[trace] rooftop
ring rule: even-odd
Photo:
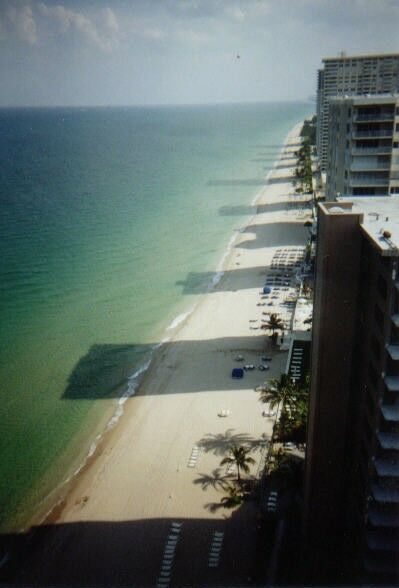
[[[345,205],[345,209],[340,212],[343,214],[350,212],[364,215],[361,224],[362,229],[366,235],[381,252],[382,256],[395,256],[399,255],[399,196],[394,196],[344,197],[340,196],[329,212],[339,212],[339,205]],[[351,209],[348,211],[347,206],[351,203]]]
[[[387,54],[370,54],[352,55],[350,56],[345,54],[332,57],[327,57],[322,59],[323,63],[325,62],[332,61],[355,60],[357,59],[362,60],[368,59],[385,58],[394,58],[399,59],[399,53],[389,53]]]

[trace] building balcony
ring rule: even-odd
[[[350,184],[353,188],[353,186],[379,186],[384,185],[389,186],[389,176],[385,177],[382,177],[378,175],[371,175],[373,174],[368,175],[364,175],[358,175],[360,176],[352,175],[350,177]]]
[[[387,350],[390,356],[394,361],[398,361],[399,359],[399,345],[394,345],[392,344],[387,346]]]
[[[355,129],[352,133],[353,139],[376,138],[385,138],[393,136],[393,129],[383,129],[363,130],[359,130]]]
[[[389,433],[381,431],[377,433],[377,437],[382,449],[387,450],[399,450],[399,433]]]
[[[360,162],[361,161],[353,162],[350,166],[350,172],[357,172],[368,171],[372,172],[377,170],[378,171],[385,171],[389,172],[391,165],[389,161],[380,163],[371,160],[371,158],[365,158],[365,160]]]
[[[399,376],[385,376],[384,378],[384,382],[386,386],[390,392],[399,392]]]
[[[369,508],[368,515],[367,515],[369,524],[375,527],[392,528],[399,528],[399,523],[398,508],[394,506],[382,507],[377,504],[375,504]]]
[[[399,548],[399,537],[396,532],[393,532],[389,530],[376,529],[374,530],[369,530],[366,536],[367,544],[370,550],[377,551],[392,551],[396,552]]]
[[[360,122],[376,122],[389,121],[393,121],[395,117],[394,111],[390,112],[385,112],[365,114],[355,114],[353,121],[357,123]]]
[[[399,459],[396,459],[379,457],[374,460],[374,465],[378,475],[380,477],[399,478]]]
[[[381,406],[381,411],[383,416],[386,421],[391,422],[399,422],[399,405],[387,405],[385,404]]]
[[[392,149],[391,150],[391,146],[368,147],[363,147],[355,146],[357,147],[352,147],[351,151],[352,155],[377,155],[390,154]]]
[[[383,485],[378,483],[374,483],[371,488],[372,495],[375,501],[380,504],[399,504],[399,488],[392,486]]]

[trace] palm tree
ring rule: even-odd
[[[264,325],[261,327],[265,329],[270,329],[272,332],[272,336],[274,336],[276,330],[283,330],[284,326],[283,322],[280,317],[279,318],[277,314],[273,313],[271,313],[268,322]]]
[[[240,505],[243,501],[244,497],[241,491],[235,486],[230,486],[226,489],[229,495],[222,497],[221,502],[224,508],[228,508],[231,509],[236,507]]]
[[[282,404],[291,402],[298,392],[297,387],[289,375],[285,374],[281,374],[279,379],[272,379],[267,386],[263,387],[260,392],[260,401],[269,404],[272,410]]]
[[[248,465],[256,463],[254,459],[248,455],[250,451],[250,449],[243,446],[238,446],[234,444],[229,448],[229,455],[224,458],[221,462],[221,465],[229,464],[235,464],[237,468],[237,480],[240,485],[241,482],[240,470],[246,473],[248,473],[250,469]]]

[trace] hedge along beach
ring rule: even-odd
[[[299,147],[301,122],[289,134],[278,166],[273,169],[267,182],[251,206],[253,215],[249,223],[234,236],[220,276],[215,273],[214,285],[200,296],[193,312],[185,317],[169,340],[159,347],[134,396],[127,399],[118,426],[110,430],[85,468],[74,478],[66,498],[48,522],[53,525],[35,556],[35,565],[31,560],[21,571],[21,577],[27,582],[32,574],[44,583],[57,583],[61,575],[64,582],[134,582],[141,585],[151,585],[155,580],[171,525],[180,525],[180,557],[174,562],[173,579],[192,585],[202,582],[216,581],[219,572],[226,581],[247,582],[252,569],[256,542],[256,505],[249,503],[233,514],[213,507],[221,498],[218,478],[225,474],[219,469],[220,460],[232,442],[240,443],[270,437],[272,423],[262,416],[262,407],[253,388],[265,381],[265,373],[257,370],[247,372],[243,380],[233,381],[230,376],[238,353],[248,362],[258,366],[268,338],[259,328],[264,308],[256,306],[265,280],[265,271],[278,247],[303,246],[307,238],[302,215],[290,214],[288,208],[295,165],[294,151]],[[208,566],[209,538],[215,530],[223,534],[226,562],[215,571]],[[273,357],[267,377],[275,377],[285,370],[286,353],[273,350]],[[66,551],[61,545],[72,536],[73,540]],[[259,466],[262,451],[254,451]],[[228,411],[227,419],[217,416],[222,411]],[[40,564],[44,556],[46,560],[45,568]],[[195,467],[187,467],[194,459]]]

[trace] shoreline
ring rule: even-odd
[[[154,561],[159,560],[163,531],[171,519],[212,528],[223,523],[237,539],[231,543],[231,549],[247,550],[240,557],[240,580],[245,582],[254,541],[252,526],[256,519],[256,512],[248,506],[245,519],[234,513],[208,510],[209,500],[220,501],[220,488],[200,484],[201,472],[215,472],[228,444],[245,433],[249,439],[267,438],[271,433],[272,424],[264,419],[254,388],[266,379],[262,372],[247,373],[243,381],[233,381],[229,375],[237,352],[243,353],[249,363],[257,363],[267,347],[267,336],[262,332],[252,331],[253,316],[262,312],[256,306],[264,279],[265,269],[277,247],[282,245],[297,246],[304,243],[306,233],[301,216],[289,216],[286,195],[292,192],[291,182],[295,161],[281,170],[277,166],[283,154],[290,154],[291,145],[297,145],[301,121],[289,133],[262,188],[253,200],[254,213],[243,228],[230,240],[223,264],[221,279],[196,301],[193,311],[182,320],[169,340],[158,347],[133,396],[127,398],[117,426],[105,432],[96,449],[69,483],[64,496],[35,530],[52,530],[45,540],[46,573],[50,584],[65,571],[64,557],[75,564],[92,542],[92,529],[99,527],[106,533],[112,524],[114,553],[106,570],[89,569],[80,583],[94,583],[95,578],[112,585],[113,579],[106,580],[109,567],[116,570],[118,558],[125,548],[121,530],[126,524],[132,527],[131,548],[137,556],[129,564],[139,566],[142,544],[152,545]],[[78,536],[69,554],[48,552],[52,544],[59,544],[64,533],[76,528]],[[268,377],[276,377],[284,371],[287,352],[272,350],[273,360]],[[199,452],[200,470],[187,469],[187,460],[194,447],[205,447]],[[140,585],[148,585],[148,573],[155,569],[152,563],[145,569],[136,569],[134,577]],[[22,570],[22,575],[37,572],[36,560]],[[218,418],[218,410],[229,407],[228,420]],[[242,545],[242,533],[249,535],[247,545]],[[153,530],[150,521],[158,521]],[[137,525],[141,533],[133,534]],[[194,533],[189,542],[195,543]]]
[[[55,523],[61,517],[68,500],[68,496],[79,482],[79,478],[92,466],[103,451],[108,439],[123,417],[125,403],[140,393],[140,388],[151,375],[152,369],[159,359],[163,347],[166,343],[173,342],[186,323],[201,304],[207,294],[201,294],[188,310],[182,312],[172,319],[171,323],[167,326],[159,343],[154,346],[150,353],[150,358],[141,365],[138,365],[121,388],[121,393],[113,410],[103,429],[93,437],[90,443],[88,452],[69,475],[47,496],[41,501],[42,507],[38,507],[21,532],[27,532],[31,527]],[[223,280],[224,275],[234,251],[234,247],[240,236],[252,223],[257,214],[256,210],[253,215],[245,221],[245,227],[241,227],[230,239],[214,272],[214,276],[208,285],[207,292],[211,292],[217,289],[218,284]],[[269,185],[270,180],[292,135],[302,128],[303,121],[299,121],[285,136],[282,146],[265,178],[265,185],[258,191],[250,203],[255,208]],[[133,380],[133,389],[129,388]]]

